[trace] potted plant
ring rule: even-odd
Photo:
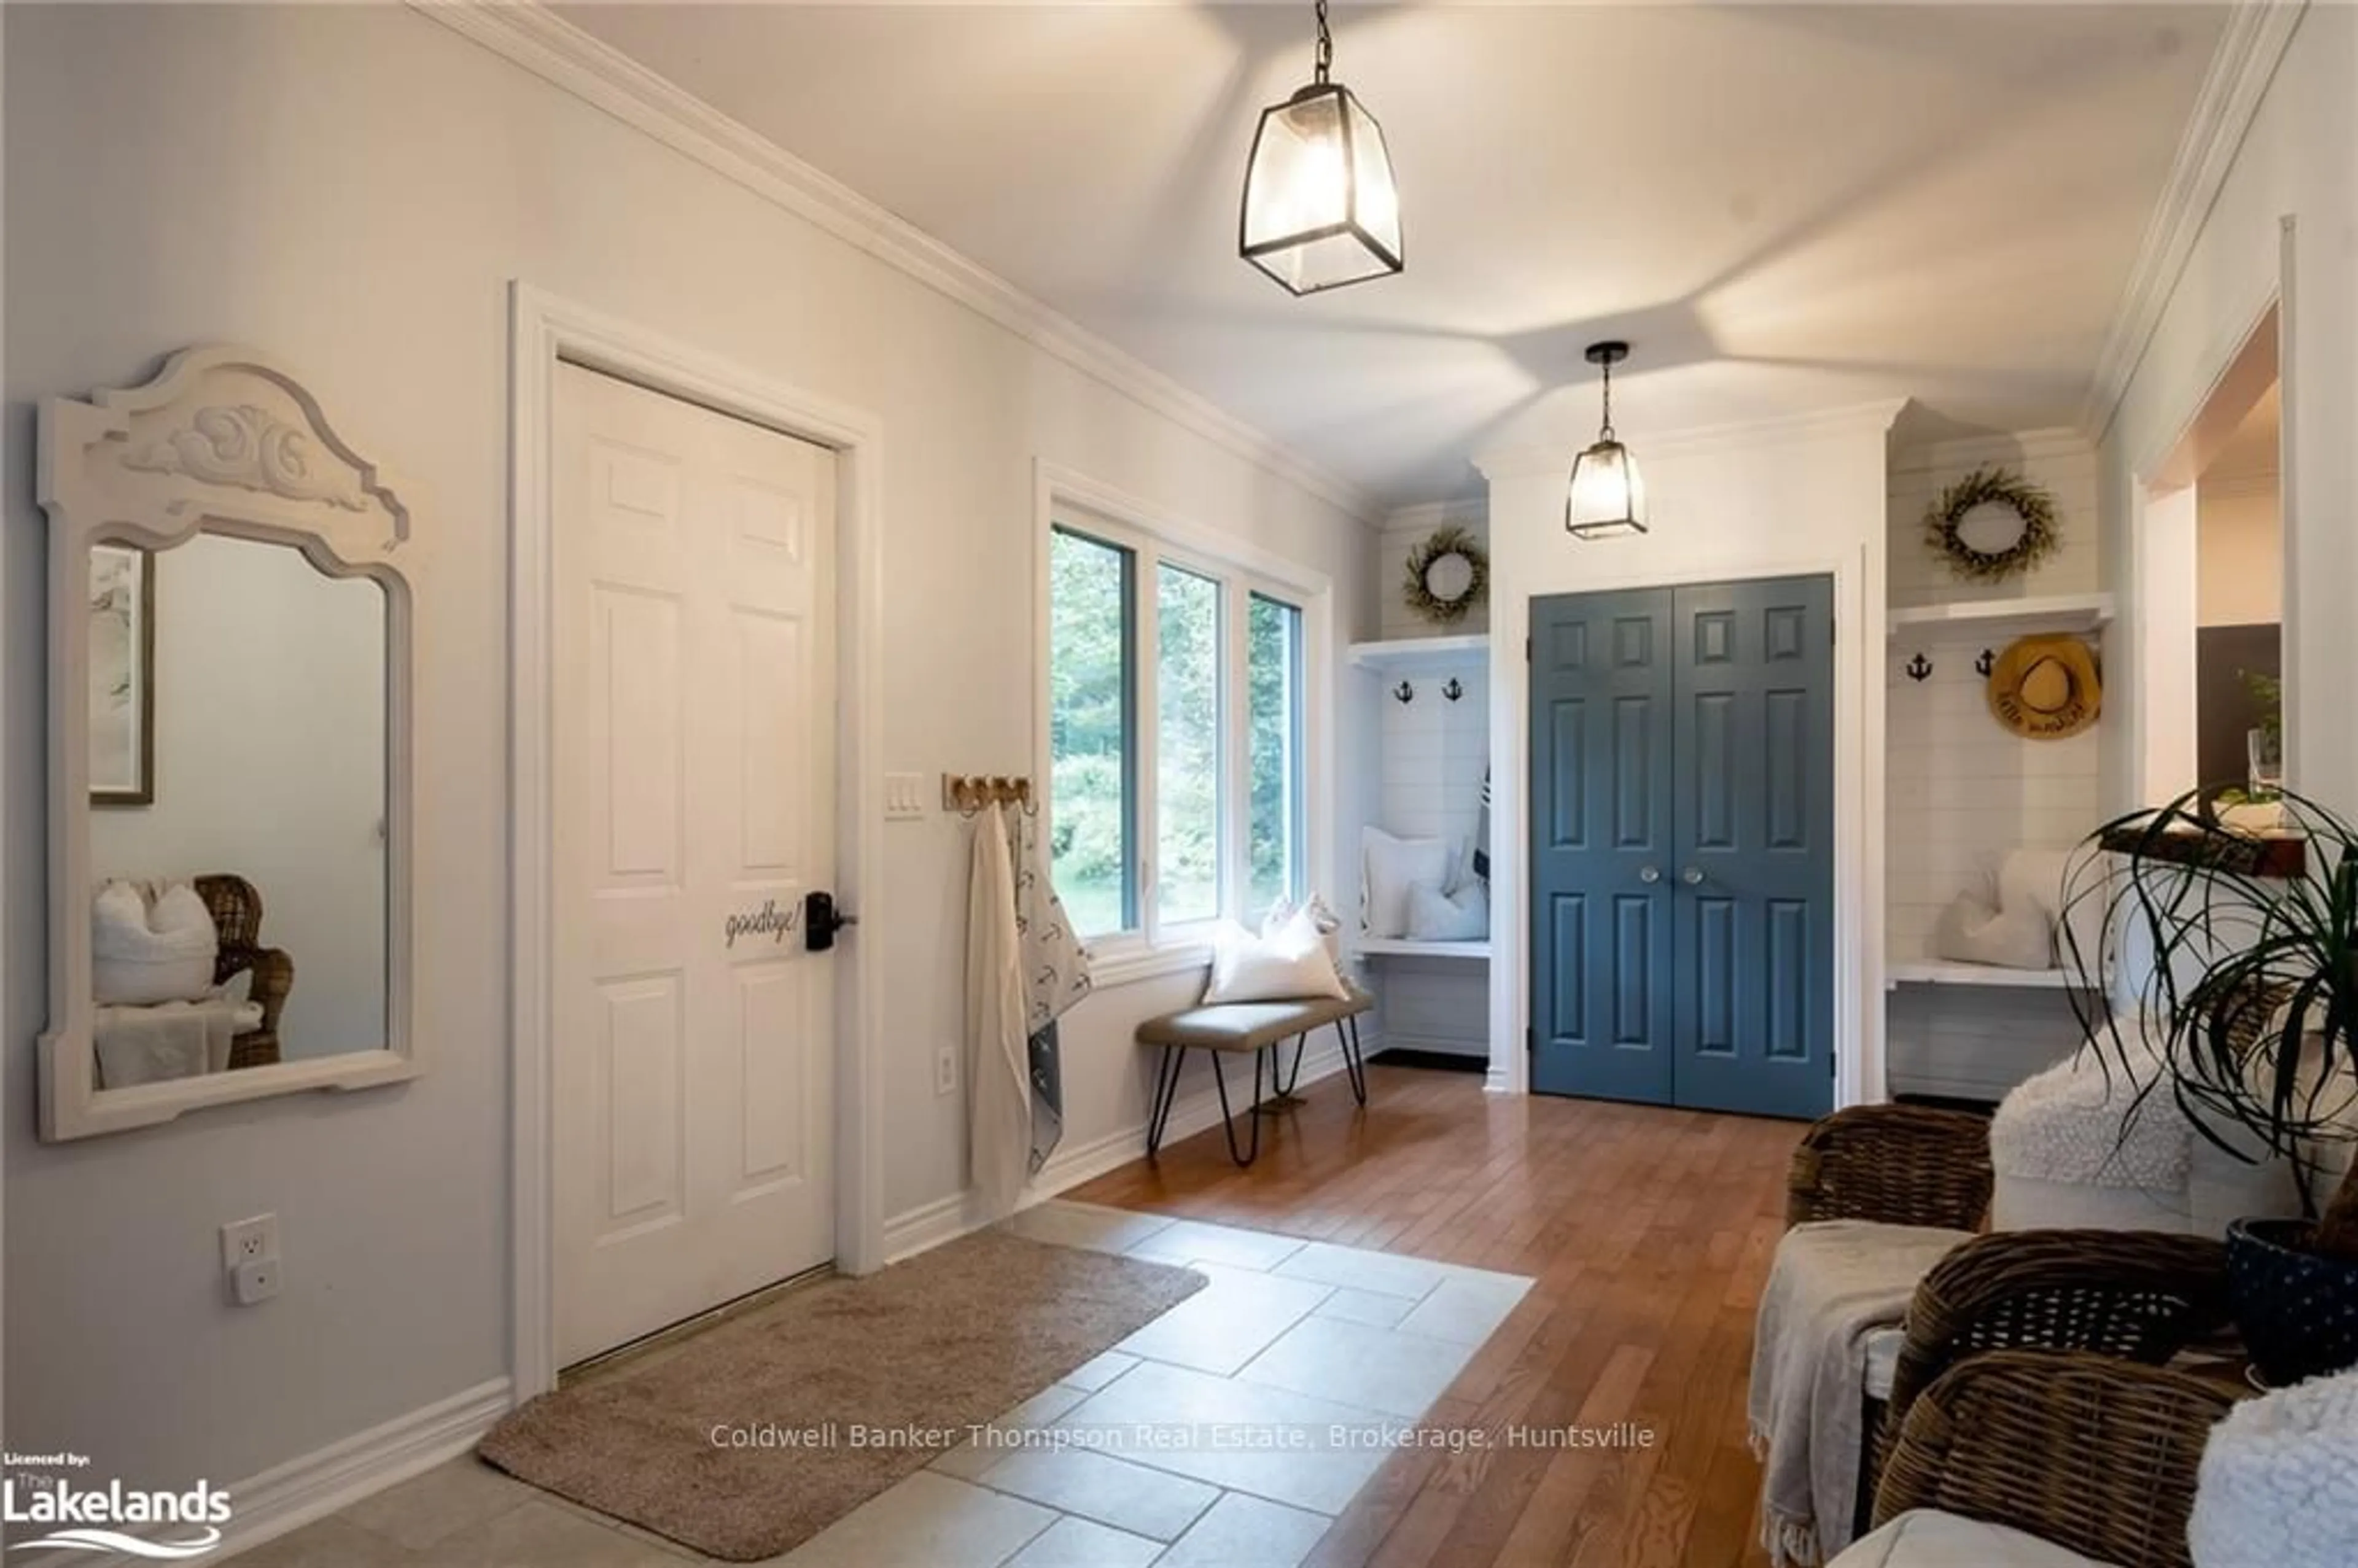
[[[2101,984],[2102,955],[2082,953],[2068,919],[2062,924],[2066,954],[2087,989],[2074,996],[2093,1048],[2135,1085],[2134,1103],[2166,1091],[2200,1136],[2239,1161],[2285,1160],[2300,1192],[2301,1218],[2235,1220],[2227,1235],[2232,1303],[2255,1367],[2275,1386],[2358,1365],[2358,1165],[2346,1159],[2358,1124],[2358,830],[2340,816],[2295,794],[2282,794],[2280,827],[2258,835],[2221,817],[2217,785],[2104,825],[2075,868],[2066,904],[2100,900],[2111,945],[2137,957],[2129,1033]]]

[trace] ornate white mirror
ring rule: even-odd
[[[208,1106],[308,1089],[364,1087],[415,1075],[409,1027],[409,587],[396,561],[409,514],[377,470],[336,434],[313,395],[288,373],[249,350],[201,346],[178,353],[145,385],[47,402],[41,410],[38,493],[49,520],[50,1022],[40,1048],[40,1134],[59,1141],[153,1124]]]

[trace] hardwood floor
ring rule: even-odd
[[[1758,1471],[1745,1441],[1744,1406],[1754,1309],[1782,1222],[1784,1167],[1802,1124],[1540,1097],[1519,1100],[1484,1095],[1479,1076],[1390,1066],[1370,1065],[1370,1106],[1358,1111],[1339,1077],[1317,1085],[1305,1104],[1264,1126],[1261,1157],[1249,1172],[1232,1166],[1217,1127],[1065,1195],[1083,1201],[1249,1227],[1531,1275],[1538,1283],[1425,1419],[1426,1428],[1480,1430],[1487,1446],[1397,1452],[1312,1553],[1313,1568],[1574,1564],[1607,1568],[1749,1568],[1767,1563],[1754,1529]],[[1626,1422],[1655,1435],[1648,1448],[1508,1446],[1512,1435]]]

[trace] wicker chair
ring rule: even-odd
[[[213,983],[221,986],[241,972],[251,972],[250,998],[264,1009],[261,1026],[234,1036],[227,1065],[230,1070],[276,1064],[280,1060],[279,1021],[294,980],[294,965],[285,950],[260,946],[259,929],[264,911],[259,891],[243,877],[223,872],[195,877],[192,883],[211,914],[220,937]]]
[[[1889,1392],[1863,1410],[1857,1529],[1866,1530],[1879,1478],[1911,1406],[1925,1389],[1966,1358],[2011,1350],[2082,1353],[2159,1365],[2226,1323],[2224,1246],[2209,1238],[2151,1232],[2025,1229],[1965,1238],[1920,1281],[1910,1303]],[[1791,1159],[1788,1187],[1789,1223],[1840,1217],[1974,1232],[1985,1222],[1993,1183],[1986,1119],[1965,1112],[1884,1104],[1838,1111],[1810,1127]]]
[[[2199,1467],[2210,1430],[2233,1406],[2238,1394],[2225,1382],[2090,1355],[2000,1351],[1960,1363],[1925,1390],[1910,1410],[1882,1476],[1873,1512],[1878,1528],[1911,1510],[1931,1510],[2012,1529],[2115,1568],[2191,1568],[2186,1536]]]
[[[1987,1212],[1993,1184],[1986,1119],[1971,1113],[1903,1105],[1871,1105],[1837,1111],[1811,1125],[1794,1152],[1788,1173],[1787,1223],[1848,1218],[1967,1231],[1979,1230]]]
[[[1951,1251],[1920,1282],[1910,1303],[1885,1417],[1887,1431],[1903,1427],[1912,1402],[1958,1363],[1985,1352],[2023,1349],[2082,1353],[2158,1366],[2225,1325],[2229,1319],[2225,1246],[2212,1238],[2152,1232],[2091,1230],[2032,1230],[1979,1236]]]

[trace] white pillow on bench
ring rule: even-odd
[[[1472,880],[1453,895],[1430,883],[1418,882],[1410,889],[1406,938],[1415,942],[1467,942],[1486,939],[1489,934],[1489,913],[1485,884]]]
[[[1311,908],[1307,905],[1271,921],[1259,935],[1230,921],[1215,928],[1210,972],[1203,1001],[1205,1005],[1314,998],[1343,999],[1347,993]]]
[[[1451,846],[1441,838],[1399,838],[1370,826],[1363,828],[1363,890],[1361,925],[1364,935],[1379,939],[1399,939],[1408,935],[1410,891],[1417,882],[1446,887],[1453,881],[1454,860]]]

